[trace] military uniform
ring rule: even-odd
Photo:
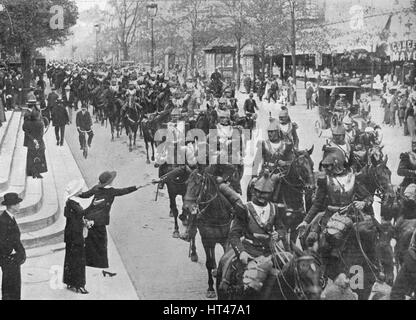
[[[283,136],[283,140],[288,144],[292,145],[295,149],[298,149],[299,145],[299,139],[297,133],[297,128],[298,128],[296,124],[291,122],[289,115],[287,110],[282,110],[279,114],[280,123],[279,127],[281,132]]]
[[[406,153],[402,153],[400,156],[400,161],[397,172],[398,175],[404,177],[403,181],[400,185],[403,190],[410,184],[415,183],[416,183],[416,153],[414,152],[408,152]]]

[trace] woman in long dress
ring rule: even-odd
[[[99,178],[99,183],[90,190],[79,195],[80,198],[87,198],[94,197],[89,208],[86,209],[86,220],[94,221],[94,225],[89,229],[88,236],[86,239],[86,265],[90,267],[105,269],[109,268],[107,245],[107,231],[106,226],[109,225],[110,219],[110,213],[111,207],[116,197],[126,195],[139,189],[135,186],[127,188],[117,189],[112,187],[112,183],[116,176],[116,172],[103,172]],[[102,270],[103,276],[114,276],[117,274]]]
[[[28,147],[26,167],[27,176],[32,176],[34,179],[39,178],[43,178],[40,173],[45,173],[48,171],[47,166],[45,154],[45,144],[43,139],[44,131],[44,124],[42,120],[39,112],[34,108],[30,115],[30,118],[24,122],[23,126],[23,130],[25,133],[24,146]]]
[[[85,183],[81,180],[76,180],[69,183],[65,191],[64,198],[65,207],[64,214],[66,221],[64,236],[64,241],[66,245],[65,252],[63,282],[66,284],[68,289],[76,291],[77,293],[88,294],[88,292],[85,288],[86,282],[86,267],[85,244],[86,229],[94,224],[84,218],[85,212],[83,207],[87,207],[91,201],[77,197],[84,191],[86,191]]]

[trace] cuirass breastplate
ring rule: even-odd
[[[355,179],[355,173],[350,172],[345,175],[334,177],[327,177],[327,184],[328,196],[330,201],[330,205],[335,206],[344,206],[349,205],[352,201],[354,193]]]
[[[264,143],[265,148],[264,153],[265,151],[264,157],[264,161],[270,163],[275,163],[283,158],[285,147],[286,146],[282,143],[275,147],[273,147],[271,143],[268,141]]]

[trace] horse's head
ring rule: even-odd
[[[295,292],[299,297],[299,299],[318,300],[320,299],[324,285],[323,284],[323,272],[322,263],[317,253],[312,250],[303,251],[294,244],[292,242],[292,249],[295,255],[291,263],[295,276]]]
[[[374,166],[374,165],[370,167],[370,171],[372,170],[375,181],[378,188],[382,193],[385,201],[391,200],[396,197],[395,191],[391,182],[391,170],[387,167],[388,158],[387,154],[378,164]]]
[[[291,166],[296,174],[298,179],[306,190],[315,190],[315,177],[313,169],[314,167],[314,163],[311,157],[314,149],[314,145],[310,150],[300,151],[295,151],[295,158],[293,161]]]
[[[383,152],[382,151],[384,147],[385,146],[381,146],[375,145],[377,146],[372,146],[368,151],[368,158],[369,164],[376,166],[382,162],[383,162],[384,158]]]

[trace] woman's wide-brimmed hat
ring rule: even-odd
[[[23,201],[23,199],[19,198],[18,194],[16,193],[8,193],[4,195],[4,199],[1,205],[6,206],[16,205],[17,204]]]
[[[117,176],[117,172],[113,171],[112,172],[106,171],[107,172],[103,172],[99,177],[99,183],[101,187],[106,186],[112,183],[116,176]]]
[[[77,194],[78,192],[82,191],[87,188],[86,187],[84,180],[80,179],[78,179],[70,182],[66,187],[64,194],[64,203],[70,198]]]

